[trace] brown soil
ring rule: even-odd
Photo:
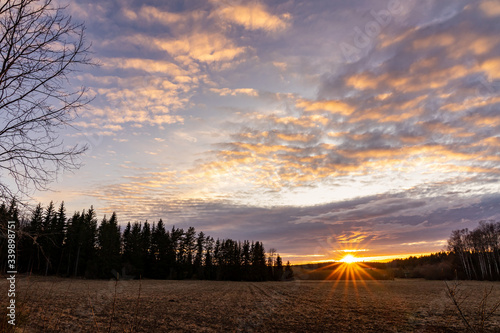
[[[17,332],[232,332],[465,332],[464,326],[446,292],[445,284],[441,281],[407,280],[383,281],[307,281],[254,283],[248,282],[180,281],[135,280],[131,281],[105,281],[35,277],[23,278],[17,276]],[[500,282],[461,282],[457,298],[464,303],[460,306],[472,325],[479,326],[477,310],[485,289],[494,288],[488,299],[490,304],[500,299]],[[487,332],[500,332],[500,309],[487,322]],[[6,294],[7,282],[4,277],[0,283],[2,294]],[[5,299],[2,295],[2,309],[5,309]]]

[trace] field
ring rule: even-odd
[[[446,292],[445,284],[441,281],[407,280],[373,281],[304,281],[251,283],[247,282],[183,281],[132,280],[115,282],[107,281],[35,277],[23,278],[18,276],[17,287],[17,332],[109,332],[164,332],[458,332],[465,331],[464,325]],[[460,282],[457,298],[463,300],[462,309],[473,325],[477,325],[477,311],[485,289],[493,289],[489,302],[500,299],[500,283],[484,282]],[[489,319],[487,332],[500,332],[500,310]],[[1,283],[2,293],[6,294],[7,282],[4,277]],[[5,298],[1,296],[2,309],[5,309]],[[0,326],[0,331],[5,330],[5,326]]]

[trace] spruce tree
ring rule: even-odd
[[[293,270],[291,266],[289,261],[287,261],[287,263],[285,267],[284,276],[284,280],[288,280],[286,281],[292,280],[294,279],[294,275]]]
[[[40,273],[41,265],[44,256],[43,254],[43,250],[41,247],[40,240],[42,239],[43,225],[43,209],[41,205],[42,204],[38,204],[33,211],[31,216],[29,229],[29,234],[32,239],[30,253],[30,258],[28,266],[29,271],[33,273]]]
[[[43,251],[44,256],[45,266],[44,275],[47,276],[52,265],[55,247],[55,230],[52,229],[54,223],[53,220],[56,215],[55,213],[53,201],[51,201],[45,210],[42,228],[42,233],[40,238],[39,243]]]
[[[203,255],[205,247],[205,235],[202,231],[198,235],[196,242],[196,253],[193,266],[194,266],[194,273],[196,278],[199,279],[204,279]]]
[[[143,273],[142,273],[144,277],[151,277],[150,273],[152,266],[151,243],[151,231],[150,224],[146,221],[143,226],[140,239],[140,245],[141,259],[143,266]]]
[[[64,248],[65,234],[67,225],[66,216],[66,211],[65,207],[64,202],[61,202],[58,211],[55,213],[51,223],[51,227],[50,228],[53,234],[54,249],[52,255],[52,261],[54,269],[53,273],[59,274],[61,267],[62,261],[64,254],[63,250]]]
[[[279,281],[284,279],[284,272],[282,259],[279,254],[278,254],[276,258],[274,270],[274,280]]]
[[[121,238],[120,231],[117,220],[116,214],[114,211],[109,221],[104,217],[98,229],[98,241],[97,260],[99,264],[98,269],[98,275],[102,278],[117,277],[117,275],[120,271],[121,265],[120,258]]]

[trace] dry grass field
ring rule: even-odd
[[[464,325],[446,292],[445,284],[441,281],[407,280],[383,281],[306,281],[253,283],[247,282],[179,281],[135,280],[114,282],[109,281],[32,277],[28,278],[17,277],[17,332],[285,332],[465,332]],[[473,325],[480,325],[476,320],[484,290],[493,287],[493,291],[488,300],[492,302],[500,298],[500,283],[484,282],[461,282],[457,298],[462,301],[462,309]],[[487,323],[487,332],[500,332],[500,310]],[[4,277],[1,282],[2,293],[6,294],[7,283]],[[5,298],[1,297],[2,309],[5,309]],[[5,326],[0,326],[0,330],[5,330]]]

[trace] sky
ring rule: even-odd
[[[78,171],[62,174],[49,192],[36,192],[34,198],[43,203],[64,201],[70,214],[94,205],[99,218],[116,210],[120,224],[137,221],[157,222],[161,217],[168,226],[193,227],[214,237],[264,241],[265,248],[273,248],[291,263],[340,259],[346,251],[354,251],[361,257],[372,259],[442,251],[452,230],[476,227],[479,221],[500,219],[499,165],[500,157],[500,1],[422,0],[355,0],[283,0],[251,1],[227,0],[117,1],[77,0],[66,2],[74,21],[84,23],[97,67],[80,69],[71,80],[74,86],[86,86],[93,101],[60,136],[66,144],[87,144],[89,148]]]

